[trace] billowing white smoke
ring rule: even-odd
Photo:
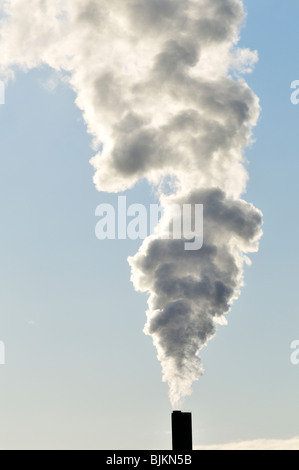
[[[5,0],[0,22],[0,72],[7,74],[17,67],[26,70],[46,64],[63,74],[77,94],[77,104],[81,110],[99,151],[92,162],[96,170],[94,182],[100,191],[117,192],[131,188],[142,177],[161,188],[164,177],[172,181],[173,195],[161,194],[161,202],[166,209],[172,204],[204,204],[204,245],[200,251],[184,250],[184,240],[162,240],[158,231],[144,242],[137,255],[129,260],[132,267],[132,278],[135,289],[149,293],[148,319],[145,332],[153,337],[163,369],[164,379],[169,383],[171,401],[174,405],[191,392],[192,383],[200,377],[202,369],[198,353],[215,333],[217,323],[223,324],[233,301],[238,297],[243,280],[243,266],[247,253],[256,251],[261,233],[262,214],[240,198],[246,188],[247,174],[244,164],[244,150],[251,140],[252,130],[259,116],[258,100],[240,75],[249,72],[257,59],[257,53],[237,47],[240,26],[244,18],[243,4],[239,0]],[[167,221],[165,215],[160,224],[160,231]]]

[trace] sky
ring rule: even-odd
[[[97,192],[92,180],[95,171],[89,162],[95,153],[81,113],[75,103],[75,94],[66,83],[59,81],[50,67],[44,66],[26,73],[20,72],[6,85],[6,105],[0,105],[1,168],[0,179],[2,229],[0,233],[1,254],[0,339],[5,343],[6,365],[0,367],[0,449],[163,449],[171,447],[170,422],[171,407],[168,396],[168,387],[161,379],[161,370],[151,338],[143,334],[147,296],[133,290],[127,257],[135,255],[141,244],[137,241],[100,241],[95,237],[96,207],[103,202],[116,204],[117,195]],[[183,408],[193,412],[194,443],[201,448],[245,445],[299,447],[298,408],[299,367],[291,364],[291,343],[299,338],[297,302],[298,228],[297,203],[299,199],[297,177],[299,167],[297,134],[299,107],[291,104],[291,82],[299,80],[297,23],[299,4],[293,0],[288,2],[252,0],[244,2],[248,13],[246,25],[241,34],[241,46],[259,51],[259,61],[252,74],[246,76],[249,85],[260,99],[262,112],[254,134],[255,142],[246,152],[250,177],[245,198],[264,213],[264,233],[258,253],[251,255],[253,265],[245,268],[245,285],[228,318],[228,326],[219,327],[217,335],[201,353],[205,374],[193,387],[193,394],[185,400]],[[128,202],[148,205],[155,200],[151,187],[141,179],[133,189],[127,191]]]

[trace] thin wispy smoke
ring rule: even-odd
[[[240,75],[252,71],[258,53],[238,48],[239,32],[244,20],[242,0],[26,0],[6,0],[0,25],[0,70],[4,76],[17,68],[26,70],[46,64],[63,74],[77,94],[76,103],[82,111],[98,152],[91,162],[95,169],[94,183],[99,191],[118,192],[131,188],[142,177],[159,188],[161,203],[166,210],[156,234],[146,239],[135,257],[129,259],[135,289],[149,294],[146,333],[152,336],[162,365],[164,379],[169,383],[171,401],[174,405],[191,392],[192,383],[203,373],[198,353],[215,334],[217,324],[224,324],[233,301],[238,298],[243,281],[243,264],[249,261],[245,254],[257,251],[261,231],[262,213],[240,198],[246,189],[247,175],[243,150],[251,143],[252,131],[260,112],[258,99]],[[185,251],[184,240],[163,240],[159,236],[168,222],[167,208],[174,204],[204,204],[204,247],[197,251]],[[164,178],[171,182],[172,193],[162,191]]]
[[[195,450],[202,450],[211,451],[215,450],[222,451],[261,451],[295,451],[299,450],[299,437],[295,437],[288,440],[262,439],[252,441],[248,441],[231,443],[216,446],[195,446]]]

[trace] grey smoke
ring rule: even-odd
[[[197,354],[216,333],[216,324],[226,324],[225,316],[229,311],[234,300],[238,297],[243,277],[244,252],[255,251],[261,234],[260,229],[262,221],[261,213],[251,205],[241,200],[228,199],[221,189],[204,189],[195,191],[181,199],[171,196],[171,203],[181,204],[204,204],[204,247],[197,251],[185,251],[183,240],[162,240],[154,236],[147,239],[137,255],[129,260],[132,267],[134,285],[137,290],[150,293],[148,319],[145,332],[152,336],[162,365],[164,378],[169,384],[173,404],[178,403],[181,398],[191,393],[192,383],[204,372]]]
[[[192,384],[203,371],[198,354],[215,333],[218,324],[224,324],[233,301],[238,298],[243,282],[243,267],[249,253],[256,251],[261,234],[262,214],[253,206],[242,200],[248,177],[245,165],[244,149],[252,142],[252,130],[259,117],[259,102],[242,77],[242,73],[251,71],[257,59],[257,53],[238,48],[239,32],[245,18],[242,0],[106,0],[7,0],[0,8],[6,13],[0,16],[0,74],[9,78],[17,69],[28,70],[46,63],[66,79],[77,94],[76,102],[82,112],[98,153],[91,162],[95,169],[94,183],[99,191],[119,192],[133,187],[140,178],[145,178],[160,190],[160,200],[166,211],[156,234],[146,239],[136,256],[129,260],[132,270],[132,280],[136,289],[149,294],[149,304],[145,332],[152,336],[162,366],[164,379],[169,383],[172,405],[191,393]],[[200,251],[185,251],[185,240],[162,240],[159,236],[169,221],[167,209],[174,203],[182,206],[188,203],[204,205],[204,245]],[[162,194],[163,180],[171,178],[173,195]]]

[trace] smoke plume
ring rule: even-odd
[[[257,251],[261,235],[262,213],[241,198],[246,189],[247,177],[244,150],[252,141],[252,128],[256,125],[260,112],[258,100],[241,75],[251,71],[257,59],[257,53],[238,47],[240,29],[245,18],[242,0],[25,0],[5,0],[0,17],[0,73],[9,77],[17,69],[26,71],[45,64],[58,71],[76,92],[76,103],[81,110],[98,152],[91,162],[95,169],[94,183],[99,191],[119,192],[132,188],[142,177],[158,188],[162,204],[166,211],[155,234],[145,240],[136,256],[129,259],[132,270],[132,280],[136,289],[149,295],[145,333],[152,336],[162,366],[164,380],[169,383],[171,403],[175,405],[191,392],[192,385],[203,372],[198,353],[215,334],[217,324],[224,324],[233,301],[238,298],[243,282],[243,267],[249,253]],[[165,240],[159,236],[168,222],[167,209],[174,203],[180,206],[188,204],[204,204],[204,245],[199,251],[184,250],[185,240]],[[170,182],[171,191],[163,191],[165,181]]]

